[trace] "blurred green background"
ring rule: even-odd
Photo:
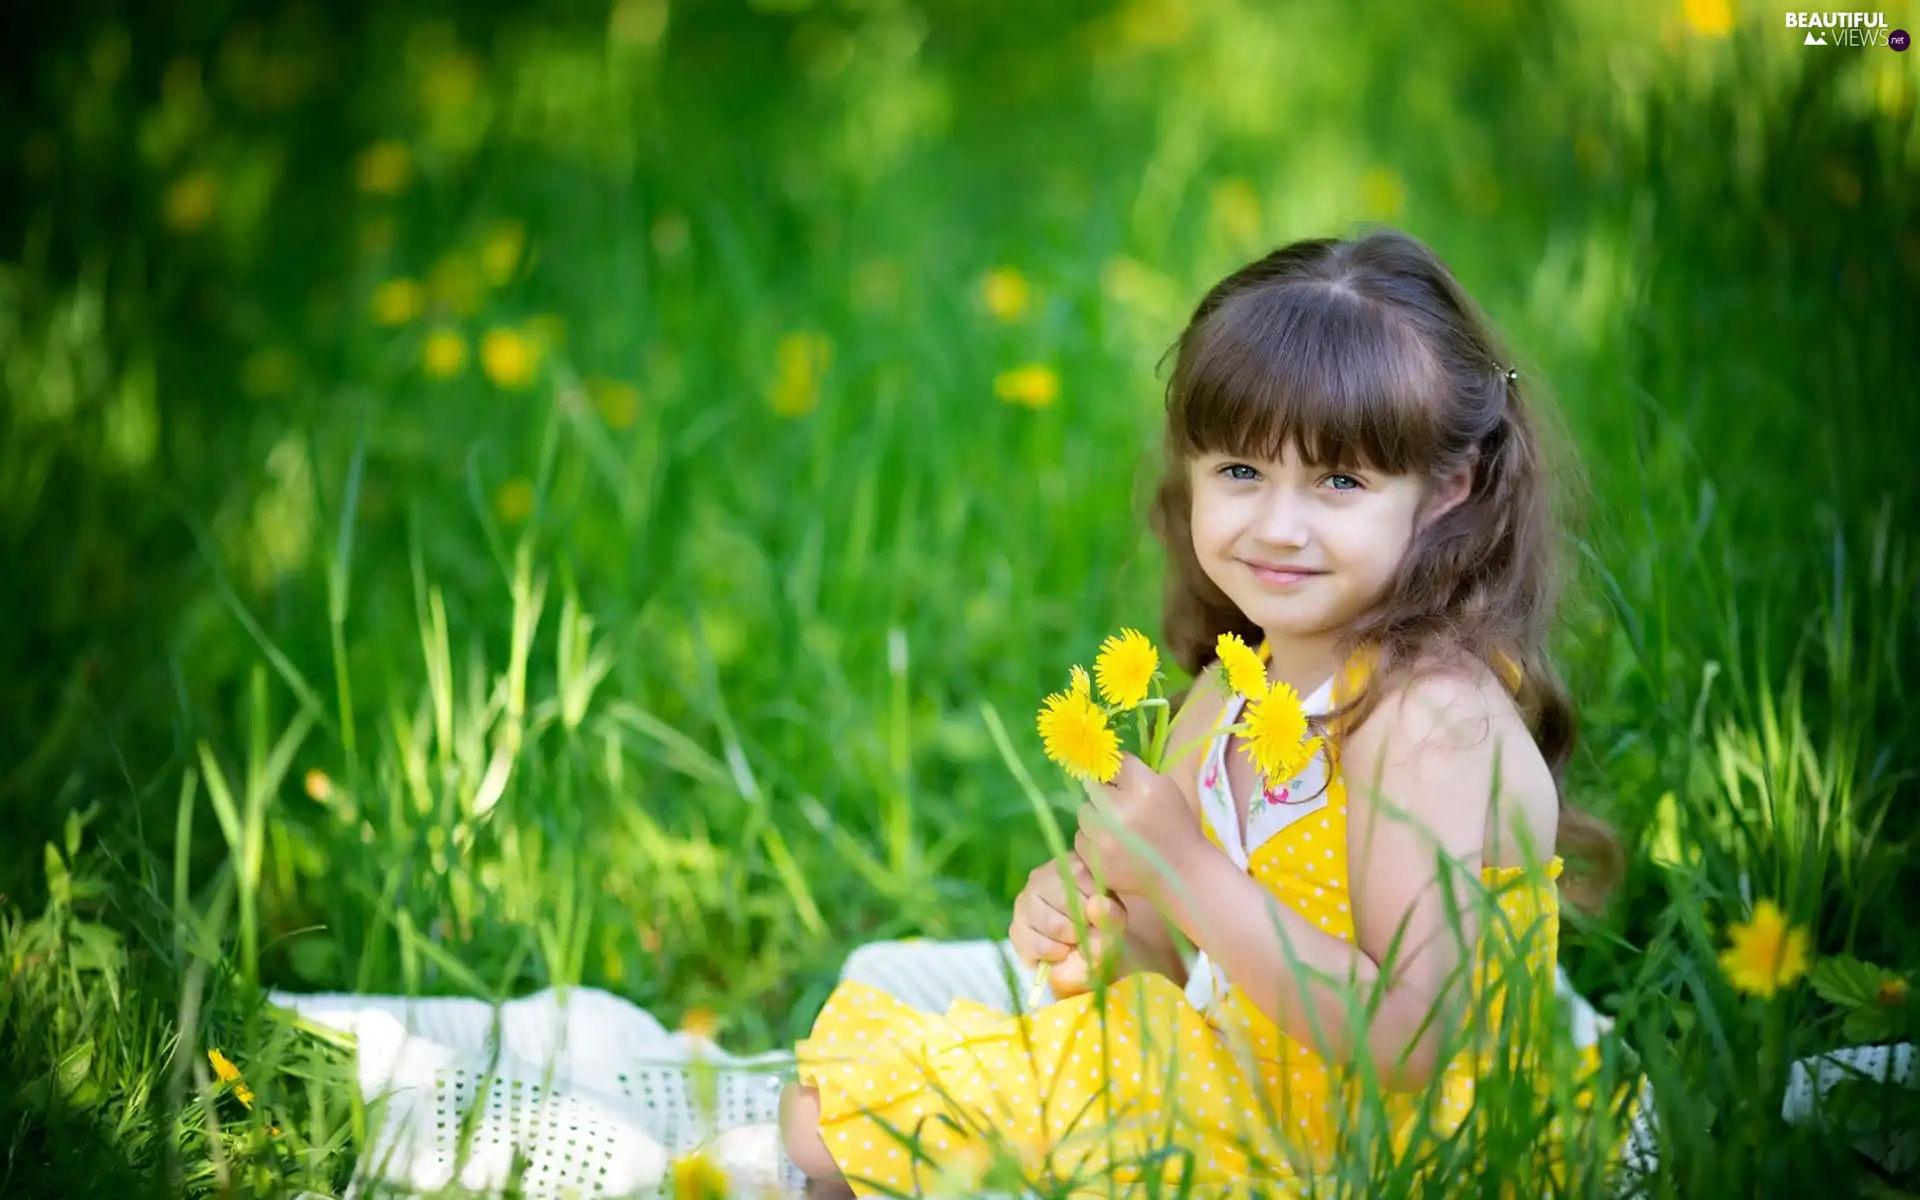
[[[1858,1165],[1834,1144],[1777,1128],[1784,1057],[1839,1041],[1843,1012],[1805,989],[1765,1007],[1739,1000],[1711,968],[1722,925],[1774,895],[1821,950],[1911,970],[1914,713],[1914,347],[1920,344],[1920,54],[1804,45],[1776,8],[1712,1],[1341,3],[554,0],[536,4],[91,3],[28,12],[7,46],[0,194],[0,894],[9,954],[0,1053],[30,1085],[5,1099],[12,1179],[63,1187],[108,1144],[140,1180],[182,1152],[194,1188],[216,1179],[177,1063],[248,1007],[251,986],[510,994],[567,981],[609,988],[663,1014],[713,1009],[729,1046],[763,1048],[804,1034],[847,948],[874,937],[993,937],[1044,842],[994,738],[989,708],[1038,777],[1032,706],[1119,624],[1158,629],[1158,551],[1144,527],[1167,350],[1199,295],[1224,272],[1288,239],[1386,221],[1429,241],[1491,312],[1586,463],[1580,586],[1560,647],[1585,723],[1575,797],[1619,826],[1632,863],[1609,908],[1570,930],[1566,965],[1677,1092],[1666,1180],[1677,1194],[1750,1194]],[[338,1180],[354,1143],[314,1136],[316,1155],[255,1165],[274,1179]],[[317,1068],[281,1091],[296,1106],[328,1087]]]

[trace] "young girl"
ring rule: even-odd
[[[862,1195],[976,1188],[994,1143],[1055,1174],[1104,1184],[1187,1177],[1195,1195],[1282,1191],[1333,1163],[1355,1135],[1357,1080],[1371,1081],[1379,1129],[1397,1146],[1457,1127],[1497,1061],[1491,1045],[1536,1037],[1517,1010],[1537,1011],[1553,986],[1563,857],[1609,862],[1605,827],[1567,810],[1558,785],[1573,741],[1572,709],[1545,651],[1556,595],[1548,476],[1523,386],[1485,322],[1436,255],[1399,233],[1288,245],[1219,282],[1200,303],[1180,341],[1168,390],[1165,473],[1153,509],[1168,554],[1164,640],[1182,667],[1197,675],[1168,744],[1188,748],[1157,774],[1130,757],[1082,809],[1070,866],[1090,936],[1083,943],[1059,871],[1046,863],[1016,902],[1011,938],[1027,963],[1050,962],[1053,1003],[1021,1015],[960,1001],[945,1015],[920,1013],[858,983],[842,984],[798,1048],[800,1083],[785,1097],[783,1137],[794,1160],[812,1178]],[[1222,647],[1257,649],[1268,679],[1292,685],[1324,737],[1323,749],[1296,778],[1263,780],[1238,737],[1246,691],[1229,688],[1216,655]],[[1498,1062],[1542,1071],[1540,1046],[1502,1044]],[[1091,972],[1114,959],[1119,979],[1091,989]]]

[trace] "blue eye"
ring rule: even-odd
[[[1230,479],[1237,481],[1251,481],[1258,478],[1258,472],[1253,468],[1243,463],[1231,463],[1220,468],[1220,473]]]
[[[1327,482],[1336,484],[1333,490],[1342,491],[1358,490],[1362,487],[1361,483],[1351,475],[1343,474],[1334,474],[1327,477]],[[1338,486],[1336,481],[1343,481],[1350,486]]]

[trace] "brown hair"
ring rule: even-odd
[[[1434,251],[1402,232],[1380,229],[1352,239],[1314,238],[1293,242],[1232,273],[1206,293],[1172,351],[1178,356],[1167,387],[1166,470],[1153,502],[1153,527],[1168,551],[1163,637],[1174,660],[1196,676],[1212,660],[1217,636],[1233,632],[1254,646],[1265,636],[1203,573],[1191,542],[1188,462],[1198,454],[1227,453],[1278,459],[1289,444],[1314,467],[1358,466],[1438,480],[1472,463],[1468,497],[1415,535],[1389,592],[1342,637],[1342,661],[1364,652],[1372,659],[1366,683],[1323,724],[1359,724],[1390,689],[1430,665],[1468,654],[1493,668],[1518,667],[1517,702],[1562,794],[1557,850],[1569,861],[1568,897],[1586,907],[1599,903],[1621,868],[1620,846],[1607,824],[1565,804],[1565,774],[1577,736],[1573,706],[1546,647],[1561,588],[1556,500],[1549,480],[1572,483],[1572,458],[1547,467],[1542,424],[1523,402],[1524,380],[1509,380],[1510,360],[1484,316]]]

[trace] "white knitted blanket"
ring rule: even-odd
[[[603,991],[543,992],[495,1007],[477,1000],[276,993],[272,1001],[315,1023],[355,1036],[360,1089],[379,1122],[348,1197],[415,1196],[454,1186],[477,1194],[499,1195],[511,1188],[528,1200],[592,1197],[671,1197],[671,1163],[696,1151],[727,1174],[732,1196],[798,1197],[804,1181],[780,1149],[776,1104],[794,1063],[788,1052],[740,1058],[699,1037],[668,1030],[648,1012]],[[872,985],[925,1012],[945,1012],[960,997],[1010,1011],[1033,982],[1006,942],[901,942],[866,945],[849,957],[841,977]],[[1850,1074],[1911,1081],[1915,1048],[1859,1047],[1795,1064],[1782,1115],[1797,1121],[1815,1114],[1819,1095]],[[1642,1114],[1627,1143],[1629,1179],[1657,1166],[1652,1093],[1642,1089]],[[1559,990],[1573,1012],[1575,1041],[1591,1044],[1609,1024],[1560,975]],[[1893,1168],[1913,1164],[1917,1147],[1909,1138],[1861,1143],[1861,1149]]]

